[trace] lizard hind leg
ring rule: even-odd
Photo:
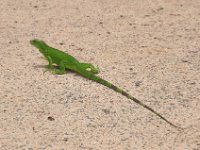
[[[98,74],[100,71],[98,67],[93,67],[95,66],[89,63],[81,63],[81,66],[88,71],[92,72],[94,74]]]

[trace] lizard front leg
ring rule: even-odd
[[[65,61],[61,61],[58,66],[60,68],[57,69],[55,69],[54,68],[53,73],[57,74],[61,74],[60,75],[65,73],[65,66],[66,62]]]
[[[50,70],[52,70],[52,66],[53,62],[51,57],[50,56],[46,56],[47,61],[48,59],[49,64],[47,66],[48,70],[44,71],[43,74],[47,71]]]
[[[47,59],[49,63],[48,65],[48,69],[52,69],[52,66],[53,62],[51,57],[49,56],[47,56]]]

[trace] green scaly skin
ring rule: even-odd
[[[50,69],[56,74],[63,74],[65,73],[65,69],[68,69],[73,71],[79,74],[88,79],[92,80],[105,86],[123,95],[152,112],[159,117],[175,128],[182,129],[182,128],[177,126],[169,121],[164,117],[154,110],[140,101],[129,94],[123,90],[117,87],[111,83],[95,75],[95,74],[99,73],[99,69],[94,67],[92,64],[86,63],[80,63],[77,59],[72,56],[57,49],[53,48],[49,46],[44,42],[40,40],[36,39],[32,40],[29,42],[34,46],[39,49],[39,50],[49,62],[48,67]],[[52,67],[53,64],[57,64],[59,67],[59,69],[53,70]]]

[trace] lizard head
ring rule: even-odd
[[[31,44],[37,48],[38,48],[41,53],[45,54],[47,50],[46,48],[49,46],[43,41],[36,39],[34,39],[30,41]]]

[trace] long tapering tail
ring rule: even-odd
[[[87,71],[81,71],[80,74],[85,77],[96,82],[101,84],[111,89],[112,89],[117,92],[125,96],[133,101],[138,104],[142,106],[150,111],[159,117],[166,122],[172,126],[176,128],[182,129],[181,127],[177,126],[169,121],[164,117],[154,110],[145,104],[143,103],[139,100],[135,98],[123,90],[119,88],[111,83],[93,74]]]

